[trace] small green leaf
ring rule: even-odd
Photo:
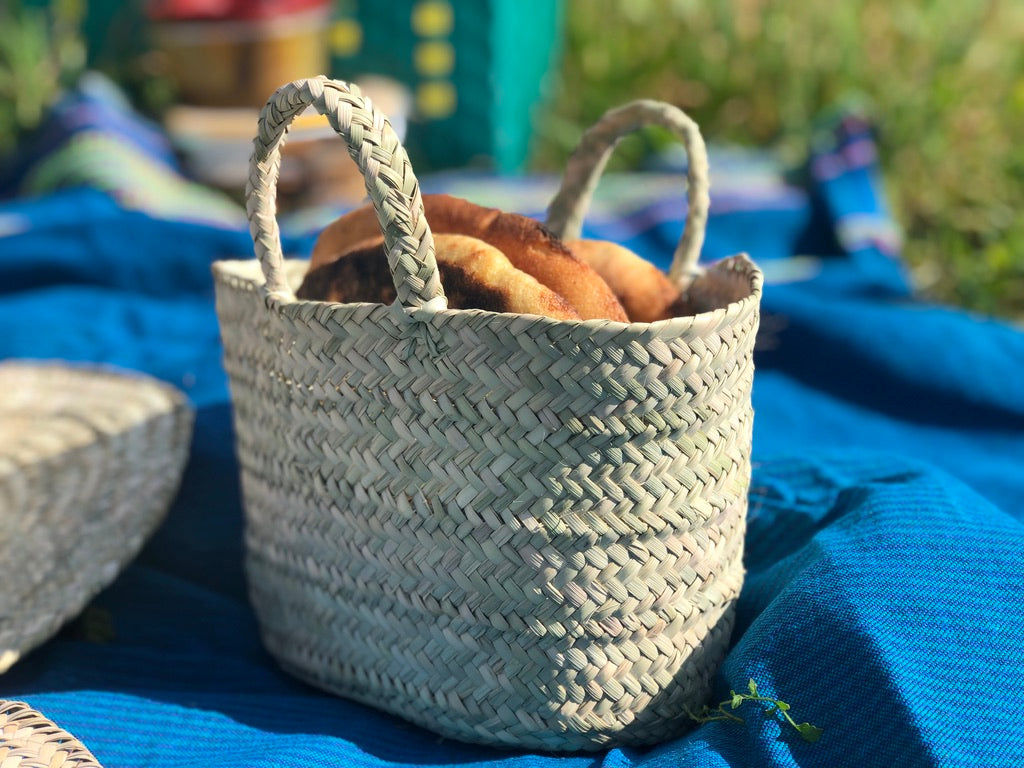
[[[806,722],[796,725],[797,730],[805,741],[812,743],[817,742],[821,737],[823,733],[823,729]]]
[[[748,689],[751,694],[756,696],[758,691],[756,683],[753,679],[748,679]]]
[[[732,696],[731,705],[732,709],[737,709],[743,702],[743,695],[733,692]]]
[[[779,710],[785,712],[790,710],[790,705],[783,701],[777,701],[776,706]]]

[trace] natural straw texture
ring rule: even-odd
[[[434,244],[425,218],[418,184],[405,151],[387,119],[375,110],[370,100],[362,97],[357,86],[321,78],[300,82],[301,86],[280,88],[261,113],[246,187],[247,209],[256,253],[264,267],[268,292],[280,292],[287,297],[292,293],[282,273],[283,260],[276,214],[276,190],[286,130],[293,119],[311,105],[344,137],[351,156],[359,168],[365,169],[368,194],[378,213],[399,301],[410,307],[420,306],[432,300],[436,306],[446,307],[434,256]]]
[[[301,281],[307,262],[282,260],[277,234],[263,213],[253,223],[259,261],[216,263],[217,304],[231,389],[246,514],[246,563],[251,595],[266,646],[287,670],[321,687],[392,712],[444,735],[469,741],[545,750],[593,750],[616,744],[648,744],[680,734],[709,693],[712,677],[726,650],[743,573],[742,559],[750,465],[752,357],[762,278],[742,255],[716,266],[747,281],[744,297],[710,312],[653,323],[567,322],[536,316],[445,309],[435,299],[436,272],[425,222],[411,238],[392,238],[392,269],[402,300],[393,306],[298,301],[289,289]],[[321,79],[292,83],[274,94],[264,111],[253,162],[253,196],[269,195],[271,174],[261,166],[288,115],[309,102],[329,115],[365,175],[368,190],[381,189],[380,169],[395,169],[391,131],[347,85]],[[375,198],[383,229],[423,219],[412,173],[399,161],[408,191],[385,207]],[[402,199],[416,210],[398,210]]]
[[[90,751],[78,740],[41,714],[23,702],[0,700],[0,767],[5,768],[102,768]]]
[[[688,213],[683,235],[675,251],[669,274],[670,280],[681,288],[687,287],[688,278],[696,271],[710,204],[708,159],[704,143],[697,124],[676,106],[657,101],[638,100],[609,111],[585,133],[569,160],[560,190],[549,205],[546,224],[556,236],[570,241],[580,237],[584,216],[599,179],[615,146],[626,135],[649,125],[657,125],[674,131],[683,142],[688,158]]]
[[[165,514],[179,483],[187,456],[193,415],[180,392],[148,377],[83,366],[35,362],[0,363],[0,540],[0,673],[6,671],[22,655],[55,634],[63,623],[77,615],[90,599],[113,580],[127,562],[134,557]]]

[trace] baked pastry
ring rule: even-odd
[[[478,238],[455,234],[438,234],[434,236],[435,256],[449,307],[463,309],[475,308],[498,312],[542,315],[562,320],[581,320],[580,315],[565,299],[530,275],[516,268],[500,250]],[[298,298],[346,303],[358,302],[393,303],[396,293],[381,237],[362,240],[337,259],[310,268],[296,294]]]
[[[390,304],[394,302],[397,294],[384,249],[382,235],[354,242],[348,251],[332,261],[326,261],[314,266],[312,262],[296,292],[298,299],[344,303],[369,303]]]
[[[582,319],[605,319],[628,323],[628,315],[612,290],[601,276],[537,221],[525,216],[480,206],[450,195],[435,194],[423,196],[425,214],[436,239],[438,234],[457,234],[468,235],[488,243],[503,253],[515,268],[530,275],[562,297],[576,310]],[[325,228],[316,241],[311,258],[310,271],[336,258],[367,238],[379,235],[379,225],[373,207],[365,206],[344,215]]]
[[[651,322],[676,315],[673,307],[679,303],[680,292],[672,283],[666,274],[653,264],[622,245],[610,241],[582,239],[565,242],[570,250],[584,261],[603,278],[624,308],[631,322]]]

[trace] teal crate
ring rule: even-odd
[[[421,170],[474,166],[510,173],[522,170],[528,158],[536,110],[541,106],[560,53],[563,9],[561,0],[338,0],[328,37],[334,78],[353,79],[370,73],[389,76],[409,86],[414,99],[405,145],[416,167]]]

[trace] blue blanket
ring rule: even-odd
[[[248,231],[227,200],[201,207],[167,155],[160,159],[167,195],[141,195],[129,173],[104,184],[51,184],[23,167],[18,179],[35,178],[34,195],[0,204],[0,357],[53,358],[102,362],[148,372],[183,389],[197,409],[195,437],[183,485],[167,519],[135,562],[74,623],[0,677],[0,697],[25,699],[80,738],[107,768],[155,766],[492,766],[648,768],[700,766],[1010,766],[1024,764],[1024,716],[1017,686],[1024,673],[1024,334],[1005,324],[917,301],[911,295],[883,196],[868,127],[849,119],[839,122],[798,183],[787,183],[764,158],[727,152],[712,153],[713,209],[704,255],[708,260],[744,249],[763,266],[768,277],[756,360],[754,458],[744,585],[731,650],[716,678],[716,702],[755,679],[762,694],[787,701],[795,718],[824,728],[820,742],[807,744],[776,716],[745,703],[732,720],[707,723],[649,749],[615,749],[593,755],[558,756],[502,751],[445,740],[382,713],[305,686],[281,672],[260,645],[242,573],[242,516],[227,391],[209,267],[215,259],[252,257]],[[619,240],[663,266],[682,227],[685,202],[678,174],[608,177],[587,224],[587,234]],[[499,179],[453,175],[425,179],[424,185],[540,216],[553,188],[551,179]],[[320,211],[285,217],[286,251],[308,255]],[[108,151],[155,153],[129,137],[107,144]]]

